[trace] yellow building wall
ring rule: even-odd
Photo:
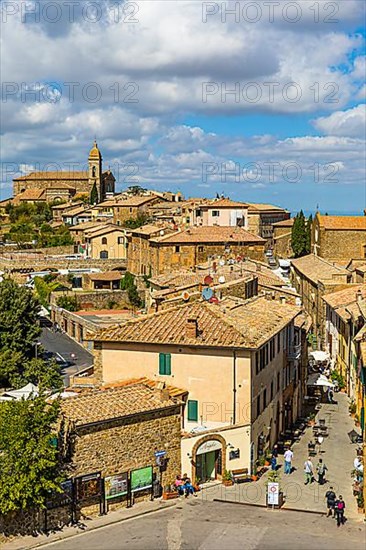
[[[202,422],[229,423],[233,421],[234,413],[233,400],[234,402],[233,384],[234,368],[232,351],[188,348],[184,347],[180,348],[173,346],[169,349],[171,356],[171,375],[159,375],[159,352],[167,353],[169,347],[156,345],[131,345],[123,349],[118,344],[108,343],[108,349],[102,349],[103,383],[132,378],[147,377],[153,380],[163,381],[167,384],[189,391],[189,400],[198,400],[198,423]],[[236,423],[243,422],[250,423],[250,402],[251,398],[250,383],[250,354],[243,352],[236,358]]]

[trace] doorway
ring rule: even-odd
[[[196,475],[198,479],[202,482],[204,482],[217,479],[217,477],[222,475],[222,451],[223,450],[219,449],[196,455]]]

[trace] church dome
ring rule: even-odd
[[[94,141],[94,145],[89,154],[89,159],[102,159],[101,154],[98,148],[97,143],[98,142]]]

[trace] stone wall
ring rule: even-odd
[[[287,227],[274,227],[274,233],[273,237],[274,243],[274,253],[276,257],[283,258],[289,258],[293,256],[293,252],[292,250],[291,243],[292,233],[291,228]]]
[[[29,509],[19,511],[0,516],[0,533],[7,537],[19,535],[31,535],[35,536],[41,532],[57,530],[71,522],[71,514],[70,505],[51,510]]]
[[[77,428],[73,441],[72,465],[75,476],[101,470],[103,476],[113,475],[141,467],[152,465],[155,473],[159,474],[154,452],[158,450],[167,450],[167,469],[162,474],[162,486],[173,483],[176,475],[181,472],[181,454],[180,450],[181,426],[180,404],[176,406],[120,419],[93,426]]]
[[[21,180],[13,179],[13,195],[16,196],[24,190],[29,189],[46,189],[51,186],[55,186],[64,184],[76,190],[76,193],[83,193],[90,194],[91,190],[88,177],[84,178],[76,179],[64,179],[64,181],[61,177],[57,179],[39,179]],[[59,175],[63,174],[60,170]]]
[[[61,296],[69,296],[77,298],[80,310],[101,309],[109,309],[114,310],[110,306],[113,301],[115,304],[115,309],[123,309],[129,307],[128,292],[124,290],[108,290],[86,291],[68,291],[51,292],[50,303],[52,305],[57,305],[57,299]],[[145,296],[143,291],[138,292],[143,300]]]

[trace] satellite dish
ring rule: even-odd
[[[186,291],[184,291],[181,296],[184,301],[188,301],[190,298],[190,294]]]
[[[160,230],[160,235],[163,236],[164,236],[164,230]]]
[[[204,279],[204,283],[206,286],[210,286],[213,282],[213,278],[209,275],[206,275]]]
[[[217,303],[215,304],[219,303],[219,301],[217,297],[215,296],[214,296],[208,301],[211,303]]]
[[[212,289],[208,287],[206,288],[204,288],[202,292],[202,298],[207,301],[211,300],[214,294]]]
[[[219,264],[221,267],[225,265],[225,260],[221,259],[219,262]]]
[[[221,284],[225,283],[225,278],[224,276],[220,276],[218,280],[219,283]]]

